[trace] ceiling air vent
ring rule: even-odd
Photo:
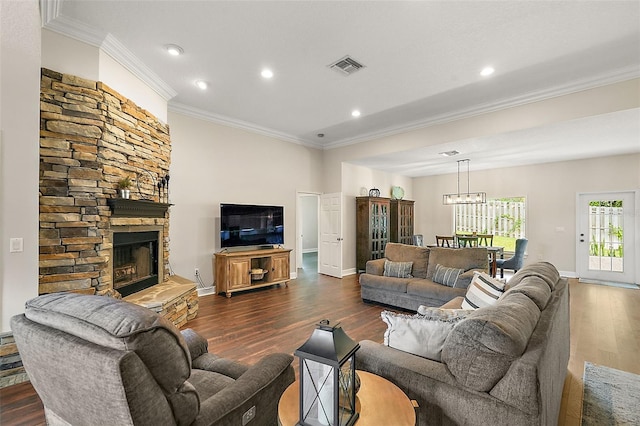
[[[365,66],[361,64],[349,56],[348,55],[331,64],[327,66],[345,75],[350,75],[365,67]]]

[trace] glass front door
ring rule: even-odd
[[[635,192],[621,192],[617,193],[582,194],[578,196],[578,217],[577,270],[581,281],[605,281],[624,283],[634,283],[635,273],[635,247],[634,243],[635,235]]]

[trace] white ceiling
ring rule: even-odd
[[[472,110],[476,112],[640,76],[640,1],[187,1],[115,1],[43,0],[46,8],[55,9],[45,26],[97,45],[114,39],[123,44],[169,100],[170,109],[241,127],[315,147],[328,148],[354,143],[461,115]],[[640,152],[639,109],[535,129],[446,145],[473,159],[473,169],[510,165],[635,152]],[[436,155],[447,148],[443,145],[358,161],[362,165],[412,176],[450,173],[452,160]],[[367,67],[350,76],[342,75],[326,66],[348,54]],[[162,46],[172,43],[181,46],[185,53],[178,58],[168,56]],[[490,78],[479,77],[480,70],[488,64],[497,69]],[[276,75],[269,81],[260,77],[261,68],[270,67]],[[193,85],[197,78],[209,82],[209,90],[202,92]],[[363,113],[355,120],[350,114],[354,108]]]

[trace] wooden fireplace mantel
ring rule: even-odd
[[[168,203],[161,203],[148,200],[137,200],[118,198],[111,198],[106,200],[111,209],[113,217],[143,217],[164,218],[169,207],[173,205]]]

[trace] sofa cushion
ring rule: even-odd
[[[488,253],[486,248],[479,247],[454,249],[448,248],[435,247],[430,249],[428,266],[426,276],[428,279],[432,279],[434,274],[436,265],[439,264],[448,267],[463,269],[466,272],[460,276],[456,285],[458,287],[467,288],[473,277],[472,272],[468,271],[476,270],[488,272]]]
[[[406,289],[407,294],[415,295],[422,298],[433,299],[442,301],[440,305],[458,296],[464,296],[466,290],[463,288],[454,288],[435,283],[427,279],[410,279]]]
[[[509,280],[507,288],[514,286],[521,282],[526,277],[536,276],[542,279],[549,287],[553,291],[560,277],[559,273],[555,267],[555,266],[547,262],[538,262],[533,264],[525,266],[520,270]]]
[[[359,281],[361,285],[360,286],[401,293],[406,293],[408,284],[412,280],[409,278],[399,278],[389,277],[367,274],[360,274]]]
[[[411,272],[412,270],[413,262],[397,262],[385,260],[384,267],[383,276],[389,277],[404,278],[412,278]]]
[[[511,287],[500,297],[502,298],[511,293],[515,292],[524,294],[530,298],[538,307],[541,311],[545,309],[551,297],[551,290],[545,281],[540,276],[528,276],[518,282],[517,285]]]
[[[473,279],[466,292],[462,306],[463,309],[476,309],[488,306],[493,305],[504,292],[505,284],[491,277],[487,274],[479,272],[476,272]]]
[[[444,285],[455,288],[458,277],[465,271],[457,268],[451,268],[438,264],[436,266],[432,280],[436,283]]]
[[[384,334],[384,344],[390,347],[440,362],[442,347],[447,336],[457,322],[463,319],[469,311],[453,310],[436,310],[423,310],[427,315],[408,315],[385,311],[381,312],[381,318],[387,325],[387,329]]]
[[[511,293],[494,305],[473,311],[463,320],[459,322],[449,334],[442,349],[442,360],[459,383],[476,391],[487,392],[504,376],[513,361],[523,353],[540,316],[540,311],[533,301],[522,293]]]
[[[417,278],[426,278],[427,274],[427,266],[429,259],[430,252],[428,248],[424,247],[395,243],[387,243],[385,247],[385,256],[388,260],[398,262],[413,262],[412,275]]]

